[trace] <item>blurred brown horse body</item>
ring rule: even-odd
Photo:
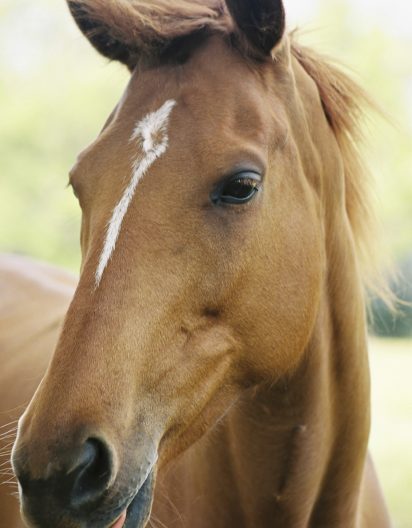
[[[2,314],[2,417],[11,422],[14,408],[27,402],[51,355],[62,323],[60,336],[47,372],[19,423],[12,464],[19,481],[23,516],[29,525],[58,528],[139,528],[146,525],[189,528],[307,528],[389,528],[390,522],[367,449],[369,430],[369,378],[363,292],[358,253],[368,235],[362,170],[354,143],[363,93],[347,77],[313,53],[296,45],[284,31],[284,11],[280,0],[254,0],[147,2],[82,0],[68,2],[78,25],[100,52],[127,65],[132,72],[128,88],[96,141],[82,153],[70,177],[82,209],[82,274],[63,325],[63,318],[75,281],[36,264],[16,259],[17,271],[5,260],[5,303]],[[1,526],[18,526],[15,509],[3,495]]]
[[[11,255],[0,255],[0,439],[0,528],[19,528],[23,526],[19,512],[16,483],[12,477],[8,461],[15,434],[17,420],[32,397],[45,372],[56,344],[63,320],[77,283],[76,277],[60,269],[22,257]]]

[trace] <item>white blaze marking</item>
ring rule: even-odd
[[[132,177],[120,200],[114,209],[110,220],[108,224],[103,248],[95,275],[96,287],[98,286],[104,271],[113,253],[120,231],[123,220],[133,197],[137,186],[139,182],[154,162],[165,153],[168,143],[167,125],[171,111],[176,104],[176,100],[167,100],[158,110],[148,114],[137,123],[131,136],[130,141],[137,141],[142,150],[135,158],[132,165]]]

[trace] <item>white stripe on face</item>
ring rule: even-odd
[[[137,142],[142,151],[136,157],[133,162],[132,169],[132,177],[120,200],[114,209],[110,220],[108,224],[103,248],[95,275],[96,288],[98,286],[102,277],[104,271],[114,251],[124,217],[127,211],[139,182],[154,162],[165,153],[168,145],[168,140],[167,127],[170,114],[176,103],[176,100],[167,100],[158,110],[148,114],[136,124],[130,140]]]

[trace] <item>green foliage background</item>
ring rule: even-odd
[[[63,0],[1,0],[0,9],[0,250],[23,252],[77,270],[80,262],[79,245],[80,211],[70,189],[66,189],[68,171],[75,161],[77,153],[94,139],[120,96],[128,77],[124,68],[101,59],[80,34],[71,19]],[[376,209],[382,227],[384,252],[400,262],[412,253],[412,34],[389,31],[384,19],[358,15],[354,0],[317,0],[311,13],[309,29],[301,38],[348,65],[391,118],[394,126],[378,120],[369,122],[369,145],[364,151],[375,177]],[[399,346],[390,342],[374,344],[379,352],[371,359],[376,377],[382,384],[382,391],[374,394],[374,402],[378,406],[372,444],[396,524],[400,528],[412,528],[412,508],[409,501],[412,478],[411,448],[412,442],[411,408],[412,397],[405,371],[410,373],[411,341],[403,341],[402,350],[391,355],[390,350]],[[297,13],[300,8],[299,0],[288,0]],[[388,424],[394,427],[389,433]]]
[[[2,216],[0,227],[0,248],[4,251],[21,251],[65,266],[77,271],[79,267],[79,231],[80,209],[70,190],[66,188],[69,170],[74,163],[78,153],[95,138],[109,113],[116,103],[127,81],[126,71],[120,65],[108,63],[99,57],[81,36],[70,17],[64,1],[40,0],[35,2],[23,0],[7,0],[0,4],[0,175],[1,180],[0,205]]]

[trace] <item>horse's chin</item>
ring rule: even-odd
[[[127,508],[126,519],[123,528],[144,528],[149,519],[153,498],[154,481],[155,479],[154,470],[152,470],[141,487],[132,500]]]

